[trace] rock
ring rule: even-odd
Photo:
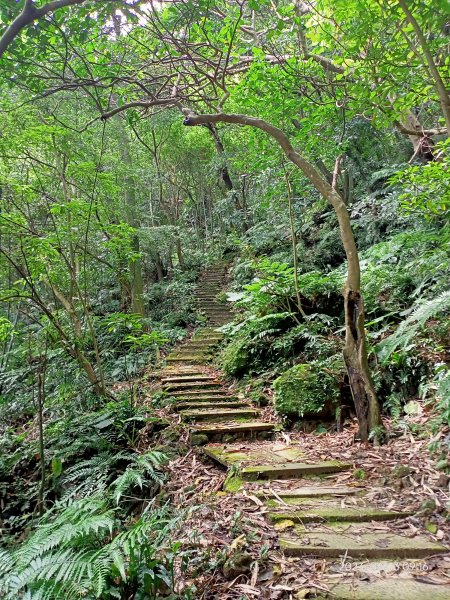
[[[244,551],[238,551],[228,558],[223,567],[223,571],[224,575],[227,579],[233,579],[240,575],[250,572],[250,566],[252,562],[252,556],[248,552]]]
[[[202,446],[207,444],[209,440],[208,436],[206,434],[196,433],[197,434],[192,434],[190,438],[190,441],[193,446]]]

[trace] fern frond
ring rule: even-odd
[[[450,309],[450,291],[445,291],[434,299],[426,301],[420,304],[405,320],[401,322],[396,331],[390,336],[378,344],[377,347],[381,360],[387,361],[394,351],[400,347],[406,348],[416,334],[425,324],[429,319],[440,313]]]

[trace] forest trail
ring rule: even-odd
[[[249,495],[265,509],[267,518],[277,532],[279,547],[286,557],[300,557],[323,561],[323,587],[315,589],[316,597],[346,600],[415,600],[421,596],[430,600],[449,600],[450,586],[434,585],[432,579],[422,573],[427,570],[427,561],[448,552],[448,548],[419,533],[409,520],[410,513],[391,510],[390,503],[383,507],[371,503],[372,488],[357,481],[355,464],[310,456],[301,443],[290,443],[289,435],[275,436],[281,425],[248,400],[232,394],[216,372],[207,365],[224,336],[216,327],[231,321],[231,311],[216,299],[225,286],[225,266],[210,269],[201,279],[197,291],[199,307],[208,319],[208,326],[197,330],[193,337],[167,357],[167,366],[161,373],[161,386],[175,399],[174,410],[188,427],[191,445],[201,446],[205,460],[211,459],[229,472],[224,488],[226,492]],[[336,577],[330,566],[340,560],[341,570],[348,570],[349,578]],[[305,598],[299,584],[299,592],[285,598]]]

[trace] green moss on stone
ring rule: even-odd
[[[279,414],[289,416],[312,417],[327,414],[332,414],[339,401],[339,387],[338,374],[333,374],[320,363],[297,364],[276,379],[273,385],[275,392],[275,408]]]
[[[228,492],[233,493],[237,492],[241,489],[244,484],[244,480],[236,473],[230,473],[227,477],[224,483],[224,490]]]

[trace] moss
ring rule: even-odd
[[[234,473],[230,473],[227,477],[224,483],[224,490],[228,492],[234,493],[239,491],[242,487],[244,485],[244,481],[238,474]]]
[[[275,408],[280,415],[308,417],[328,414],[331,415],[338,404],[340,395],[338,368],[336,373],[330,372],[330,368],[325,368],[323,363],[308,363],[296,365],[288,370],[275,380],[273,385],[275,392]]]
[[[248,361],[249,360],[247,342],[237,338],[227,345],[221,354],[220,361],[222,367],[226,374],[230,376],[238,376],[245,372],[247,367]]]

